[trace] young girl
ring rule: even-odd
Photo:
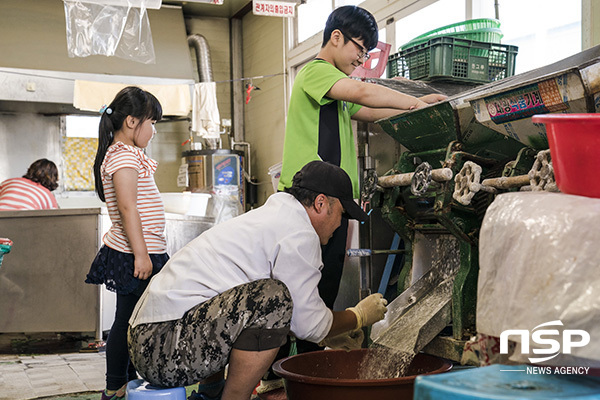
[[[143,151],[155,133],[154,123],[162,117],[162,109],[158,100],[151,94],[137,87],[126,87],[118,93],[110,105],[102,110],[99,131],[99,143],[94,165],[95,189],[100,199],[106,202],[112,225],[103,238],[103,244],[91,266],[85,283],[105,284],[108,289],[117,293],[116,315],[106,343],[106,389],[102,394],[101,400],[113,400],[124,396],[127,381],[137,378],[135,369],[128,358],[127,335],[128,321],[137,302],[152,276],[157,273],[168,260],[166,249],[164,207],[153,177],[158,163],[146,156]]]

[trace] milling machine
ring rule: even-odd
[[[405,351],[424,351],[459,361],[465,341],[475,333],[478,268],[478,236],[484,214],[497,193],[522,190],[557,191],[553,178],[552,167],[544,125],[532,123],[531,115],[556,112],[571,113],[596,113],[600,107],[600,45],[553,64],[458,93],[435,105],[378,121],[379,127],[404,147],[391,170],[377,176],[373,162],[365,162],[363,167],[363,202],[369,201],[371,210],[377,210],[396,235],[388,258],[403,251],[397,249],[400,238],[404,245],[402,265],[396,277],[397,289],[385,320],[373,325],[371,337],[375,344]],[[359,150],[367,161],[373,138],[367,133],[361,143],[359,131]],[[391,275],[387,264],[381,291],[385,292]],[[392,88],[396,83],[391,80],[375,80]],[[374,247],[372,242],[362,247]]]

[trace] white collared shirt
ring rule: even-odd
[[[289,193],[276,193],[261,207],[215,226],[205,232],[178,251],[152,280],[137,305],[129,322],[133,326],[143,323],[168,321],[181,318],[189,309],[233,287],[260,279],[271,278],[282,281],[289,289],[293,302],[291,330],[296,337],[315,342],[322,340],[330,330],[333,320],[332,310],[328,309],[319,295],[317,286],[321,277],[320,270],[322,266],[320,240],[311,223],[305,208]]]

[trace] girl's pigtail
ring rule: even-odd
[[[105,198],[101,175],[101,167],[107,151],[113,140],[114,129],[110,114],[103,112],[101,118],[99,126],[98,147],[95,159],[94,166],[95,190],[101,201],[105,202]]]

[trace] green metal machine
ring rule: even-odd
[[[385,175],[392,175],[417,172],[410,183],[421,181],[420,193],[414,194],[414,185],[392,187],[376,193],[372,201],[373,207],[381,207],[384,218],[404,241],[406,251],[398,288],[400,293],[409,286],[412,273],[412,246],[415,239],[415,233],[430,234],[448,233],[458,238],[460,251],[460,267],[456,277],[452,297],[452,319],[454,339],[465,339],[475,333],[475,313],[478,261],[477,244],[478,232],[484,212],[492,200],[492,195],[484,192],[474,198],[471,206],[464,206],[453,200],[454,181],[437,182],[427,179],[425,173],[419,174],[418,167],[429,164],[432,168],[449,168],[454,176],[458,174],[466,160],[485,166],[489,175],[499,175],[508,162],[516,159],[520,152],[524,155],[530,154],[524,145],[481,125],[476,125],[468,137],[462,135],[456,122],[456,113],[448,102],[439,105],[379,122],[384,130],[409,149],[402,154],[394,169]]]
[[[392,169],[377,178],[377,185],[370,202],[372,208],[379,208],[383,218],[405,242],[404,264],[398,279],[398,301],[403,303],[395,314],[381,328],[373,327],[377,337],[402,337],[408,334],[394,335],[394,331],[413,324],[415,335],[422,335],[420,323],[402,322],[410,309],[418,305],[420,298],[405,295],[424,273],[415,274],[416,254],[424,251],[418,249],[420,240],[429,237],[451,237],[458,252],[457,265],[448,270],[436,267],[430,275],[452,272],[450,313],[442,319],[440,310],[432,311],[430,320],[437,319],[437,323],[429,327],[425,339],[417,341],[419,348],[429,344],[429,352],[459,361],[463,343],[476,333],[476,316],[478,266],[478,237],[483,215],[497,193],[529,187],[535,190],[555,190],[548,182],[538,185],[542,162],[551,175],[551,162],[544,161],[542,156],[548,157],[548,147],[544,127],[531,122],[531,115],[552,112],[597,112],[600,105],[600,72],[600,46],[549,66],[478,87],[456,95],[441,103],[377,122],[383,130],[406,148]],[[433,344],[429,338],[451,325],[451,334]],[[429,277],[432,291],[442,280]],[[447,256],[442,255],[438,263],[452,263]],[[384,345],[395,347],[389,340]],[[460,197],[460,190],[469,195]]]

